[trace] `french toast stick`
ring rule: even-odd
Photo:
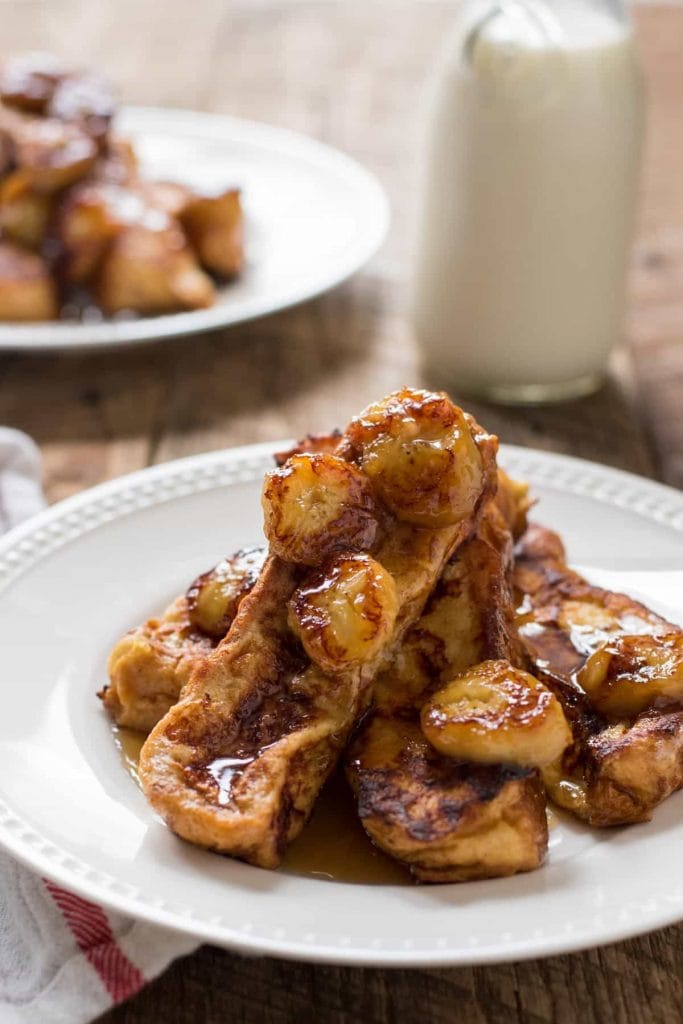
[[[191,621],[186,596],[182,595],[175,599],[158,618],[152,618],[126,633],[113,647],[108,660],[109,682],[98,694],[108,712],[117,725],[148,733],[177,700],[181,689],[200,659],[215,646],[211,638],[195,629]]]
[[[241,603],[228,634],[193,673],[178,702],[156,726],[141,749],[140,778],[146,797],[178,836],[264,867],[277,867],[286,846],[300,831],[366,703],[374,675],[392,659],[405,633],[417,619],[447,559],[475,530],[481,511],[494,489],[496,442],[443,395],[404,389],[365,411],[342,434],[334,454],[296,454],[265,480],[264,507],[270,551],[256,584]]]
[[[547,848],[545,797],[538,770],[524,767],[476,764],[444,756],[430,745],[420,727],[420,710],[431,693],[457,674],[490,658],[520,664],[524,659],[514,627],[514,608],[510,586],[512,535],[498,503],[490,501],[475,536],[457,552],[446,567],[422,617],[406,637],[398,659],[374,684],[374,703],[346,754],[346,774],[357,798],[360,818],[371,840],[391,856],[405,863],[416,878],[430,882],[450,882],[509,875],[539,867]],[[512,523],[525,514],[514,500],[507,510]]]
[[[201,575],[159,615],[128,631],[113,647],[108,662],[109,681],[98,694],[106,710],[118,725],[148,733],[177,701],[183,687],[201,661],[225,636],[241,601],[253,587],[265,559],[265,547],[248,547],[225,559],[210,571]],[[275,456],[275,465],[282,466],[293,453],[332,451],[340,438],[339,433],[305,438],[294,447]],[[497,494],[497,504],[507,501],[510,517],[524,516],[524,491],[520,495],[512,489],[522,486],[510,481],[499,469],[499,478],[505,482]]]
[[[236,552],[199,577],[159,615],[128,631],[113,647],[108,660],[109,681],[98,694],[106,710],[118,725],[148,733],[178,700],[183,687],[201,661],[226,635],[240,603],[253,586],[265,561],[266,552],[264,547],[249,547]],[[332,452],[342,435],[338,432],[328,435],[308,436],[288,451],[277,453],[274,458],[276,466],[282,466],[292,454]]]
[[[148,733],[178,700],[181,690],[199,663],[226,634],[242,599],[255,583],[265,558],[263,548],[246,548],[225,559],[209,572],[203,574],[193,582],[186,593],[176,598],[162,614],[127,632],[112,649],[108,662],[109,682],[99,694],[107,711],[118,725]]]
[[[109,681],[97,695],[117,725],[148,733],[178,700],[183,687],[201,661],[226,635],[240,603],[256,582],[266,556],[265,547],[249,547],[236,552],[199,577],[159,615],[130,630],[114,645],[108,660]],[[331,452],[339,442],[340,431],[329,435],[308,436],[286,452],[277,453],[274,458],[275,466],[282,466],[292,454]]]
[[[518,627],[535,675],[553,690],[562,703],[575,739],[558,764],[544,771],[544,781],[553,802],[595,826],[616,826],[649,820],[655,807],[683,784],[683,631],[630,597],[593,586],[566,565],[564,546],[556,533],[533,523],[521,538],[516,551],[514,581],[519,603]],[[646,644],[648,657],[665,656],[670,681],[675,684],[667,699],[662,693],[652,706],[640,710],[650,667],[641,658],[635,674],[631,654],[641,655]],[[588,670],[606,657],[620,666],[609,701],[586,692]],[[628,706],[634,689],[640,702]]]

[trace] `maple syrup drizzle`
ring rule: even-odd
[[[288,848],[280,870],[284,873],[329,881],[371,885],[413,885],[412,879],[408,871],[373,845],[367,836],[356,813],[355,802],[342,771],[338,770],[327,782],[317,801],[310,819],[299,836]],[[139,786],[138,762],[145,735],[133,730],[113,725],[114,739],[125,769]],[[221,790],[221,803],[228,803],[231,781],[244,763],[235,759],[220,759],[211,765],[218,777],[214,776]]]
[[[210,763],[206,769],[211,778],[215,781],[219,788],[218,801],[221,806],[225,806],[230,803],[233,785],[245,767],[253,762],[254,758],[235,758],[227,757],[217,759]]]

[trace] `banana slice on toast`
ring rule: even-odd
[[[471,535],[495,486],[496,442],[442,394],[403,389],[364,411],[341,435],[335,452],[294,456],[266,478],[264,505],[270,552],[255,586],[241,602],[228,634],[195,670],[178,702],[154,728],[141,751],[140,779],[147,798],[178,836],[264,867],[277,867],[288,842],[298,834],[368,700],[373,678],[392,661],[406,632],[417,619],[447,560]]]
[[[265,559],[263,548],[247,548],[239,551],[196,579],[185,594],[176,598],[159,618],[153,618],[126,633],[112,649],[108,662],[109,682],[99,694],[106,709],[118,725],[148,733],[177,701],[183,687],[202,660],[226,634],[242,599],[255,583]]]
[[[511,483],[501,477],[499,501],[489,503],[476,535],[449,562],[419,621],[408,634],[394,664],[378,678],[374,688],[374,704],[346,754],[346,774],[357,798],[359,814],[370,839],[387,853],[406,864],[417,879],[432,882],[450,882],[509,875],[539,867],[547,850],[547,826],[543,786],[537,769],[528,765],[481,764],[439,753],[420,726],[420,709],[444,684],[487,659],[504,659],[506,665],[523,663],[523,653],[514,629],[514,607],[510,585],[512,538],[509,526],[524,520],[524,491],[515,498],[510,492]]]
[[[593,586],[566,565],[563,543],[554,532],[533,523],[522,537],[516,552],[514,580],[519,600],[518,627],[536,676],[551,688],[562,704],[573,733],[573,742],[559,761],[543,770],[545,784],[554,802],[595,826],[622,825],[649,820],[655,807],[683,785],[683,631],[630,597]]]
[[[108,660],[109,683],[98,693],[107,711],[118,725],[148,733],[178,700],[183,687],[203,659],[226,635],[241,601],[249,592],[258,578],[266,556],[265,547],[249,547],[238,551],[195,579],[185,594],[178,596],[161,614],[128,631],[115,645]],[[281,466],[294,454],[331,452],[339,442],[340,432],[335,434],[307,437],[293,448],[274,457],[276,465]]]

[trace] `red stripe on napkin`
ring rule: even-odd
[[[44,880],[45,886],[61,911],[81,951],[98,974],[103,984],[115,1003],[119,1003],[137,993],[145,983],[145,978],[138,968],[132,963],[120,948],[113,934],[107,917],[102,908],[57,886],[48,880]]]

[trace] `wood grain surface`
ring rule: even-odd
[[[189,453],[329,428],[387,389],[422,379],[404,308],[420,87],[453,12],[451,3],[396,0],[284,3],[273,0],[167,0],[163,3],[11,0],[2,4],[3,24],[0,52],[41,45],[103,66],[120,82],[125,101],[213,110],[259,119],[302,130],[346,150],[378,174],[390,194],[395,217],[387,243],[366,270],[325,297],[280,315],[213,335],[105,354],[54,356],[0,355],[0,422],[28,430],[44,450],[46,494],[53,501],[129,470]],[[321,967],[239,957],[208,946],[176,964],[134,1000],[102,1017],[102,1024],[322,1021],[327,1022],[561,1022],[677,1022],[683,1019],[683,930],[682,926],[586,954],[505,966],[451,970],[388,971]],[[624,343],[615,356],[609,382],[600,395],[558,407],[509,409],[467,402],[482,422],[506,441],[575,454],[683,485],[683,8],[650,5],[636,13],[649,90],[650,118],[638,235],[634,251]],[[457,397],[457,382],[425,381],[449,386]]]

